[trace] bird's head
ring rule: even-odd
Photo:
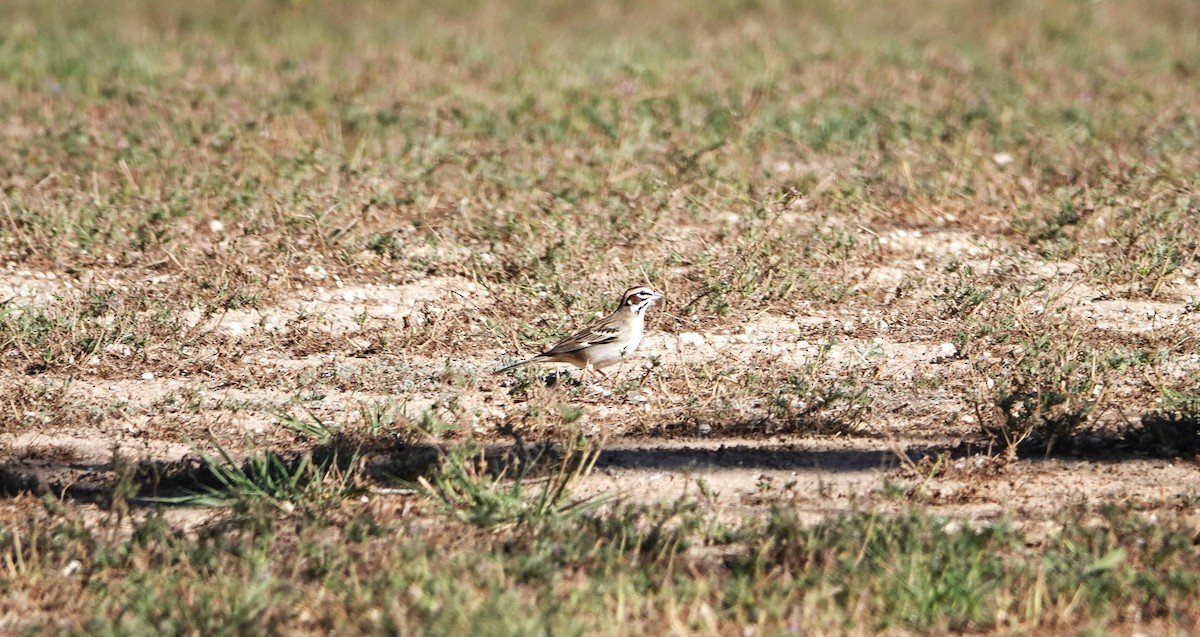
[[[642,314],[654,302],[663,296],[650,287],[642,286],[629,288],[623,295],[621,306],[623,308],[627,307],[636,314]]]

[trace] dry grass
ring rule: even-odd
[[[414,3],[70,1],[9,3],[0,38],[0,216],[0,428],[9,511],[0,516],[1,630],[77,633],[353,632],[504,633],[1034,633],[1195,630],[1195,476],[1200,360],[1195,357],[1200,158],[1200,7],[1184,0],[1131,4],[1055,2],[610,2]],[[529,368],[497,378],[489,371],[609,309],[618,290],[643,281],[665,291],[640,362],[623,368],[606,393]],[[1012,489],[1111,460],[1117,484],[1047,487],[1019,506]],[[831,445],[804,463],[846,462],[848,479],[805,492],[794,445]],[[595,456],[591,474],[568,462],[583,440],[643,446]],[[226,507],[212,515],[147,497],[196,498]],[[609,481],[632,486],[630,498],[591,508]],[[523,520],[480,531],[471,520]],[[659,449],[688,457],[656,466]],[[864,492],[847,485],[878,468]],[[1052,453],[1085,462],[1050,466]]]

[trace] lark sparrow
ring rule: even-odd
[[[568,363],[608,378],[599,369],[619,361],[635,350],[641,342],[644,333],[646,309],[663,296],[651,288],[640,286],[626,290],[617,309],[613,313],[578,331],[564,339],[547,351],[532,358],[505,367],[493,373],[500,373],[525,364],[558,362]]]

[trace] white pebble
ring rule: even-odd
[[[954,358],[958,353],[956,346],[948,342],[942,342],[938,348],[938,353],[935,357],[935,361],[940,361]]]
[[[103,349],[104,353],[123,358],[129,357],[132,353],[132,349],[128,345],[117,343],[107,345]]]

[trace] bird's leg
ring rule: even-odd
[[[609,378],[606,373],[599,369],[594,367],[592,364],[588,364],[584,369],[586,374],[590,374],[592,376],[593,380],[598,377],[601,378],[607,382]]]
[[[610,396],[612,392],[595,379],[602,378],[607,381],[608,377],[605,373],[589,364],[584,370],[585,374],[591,376],[592,380],[589,387],[592,392],[605,396]]]

